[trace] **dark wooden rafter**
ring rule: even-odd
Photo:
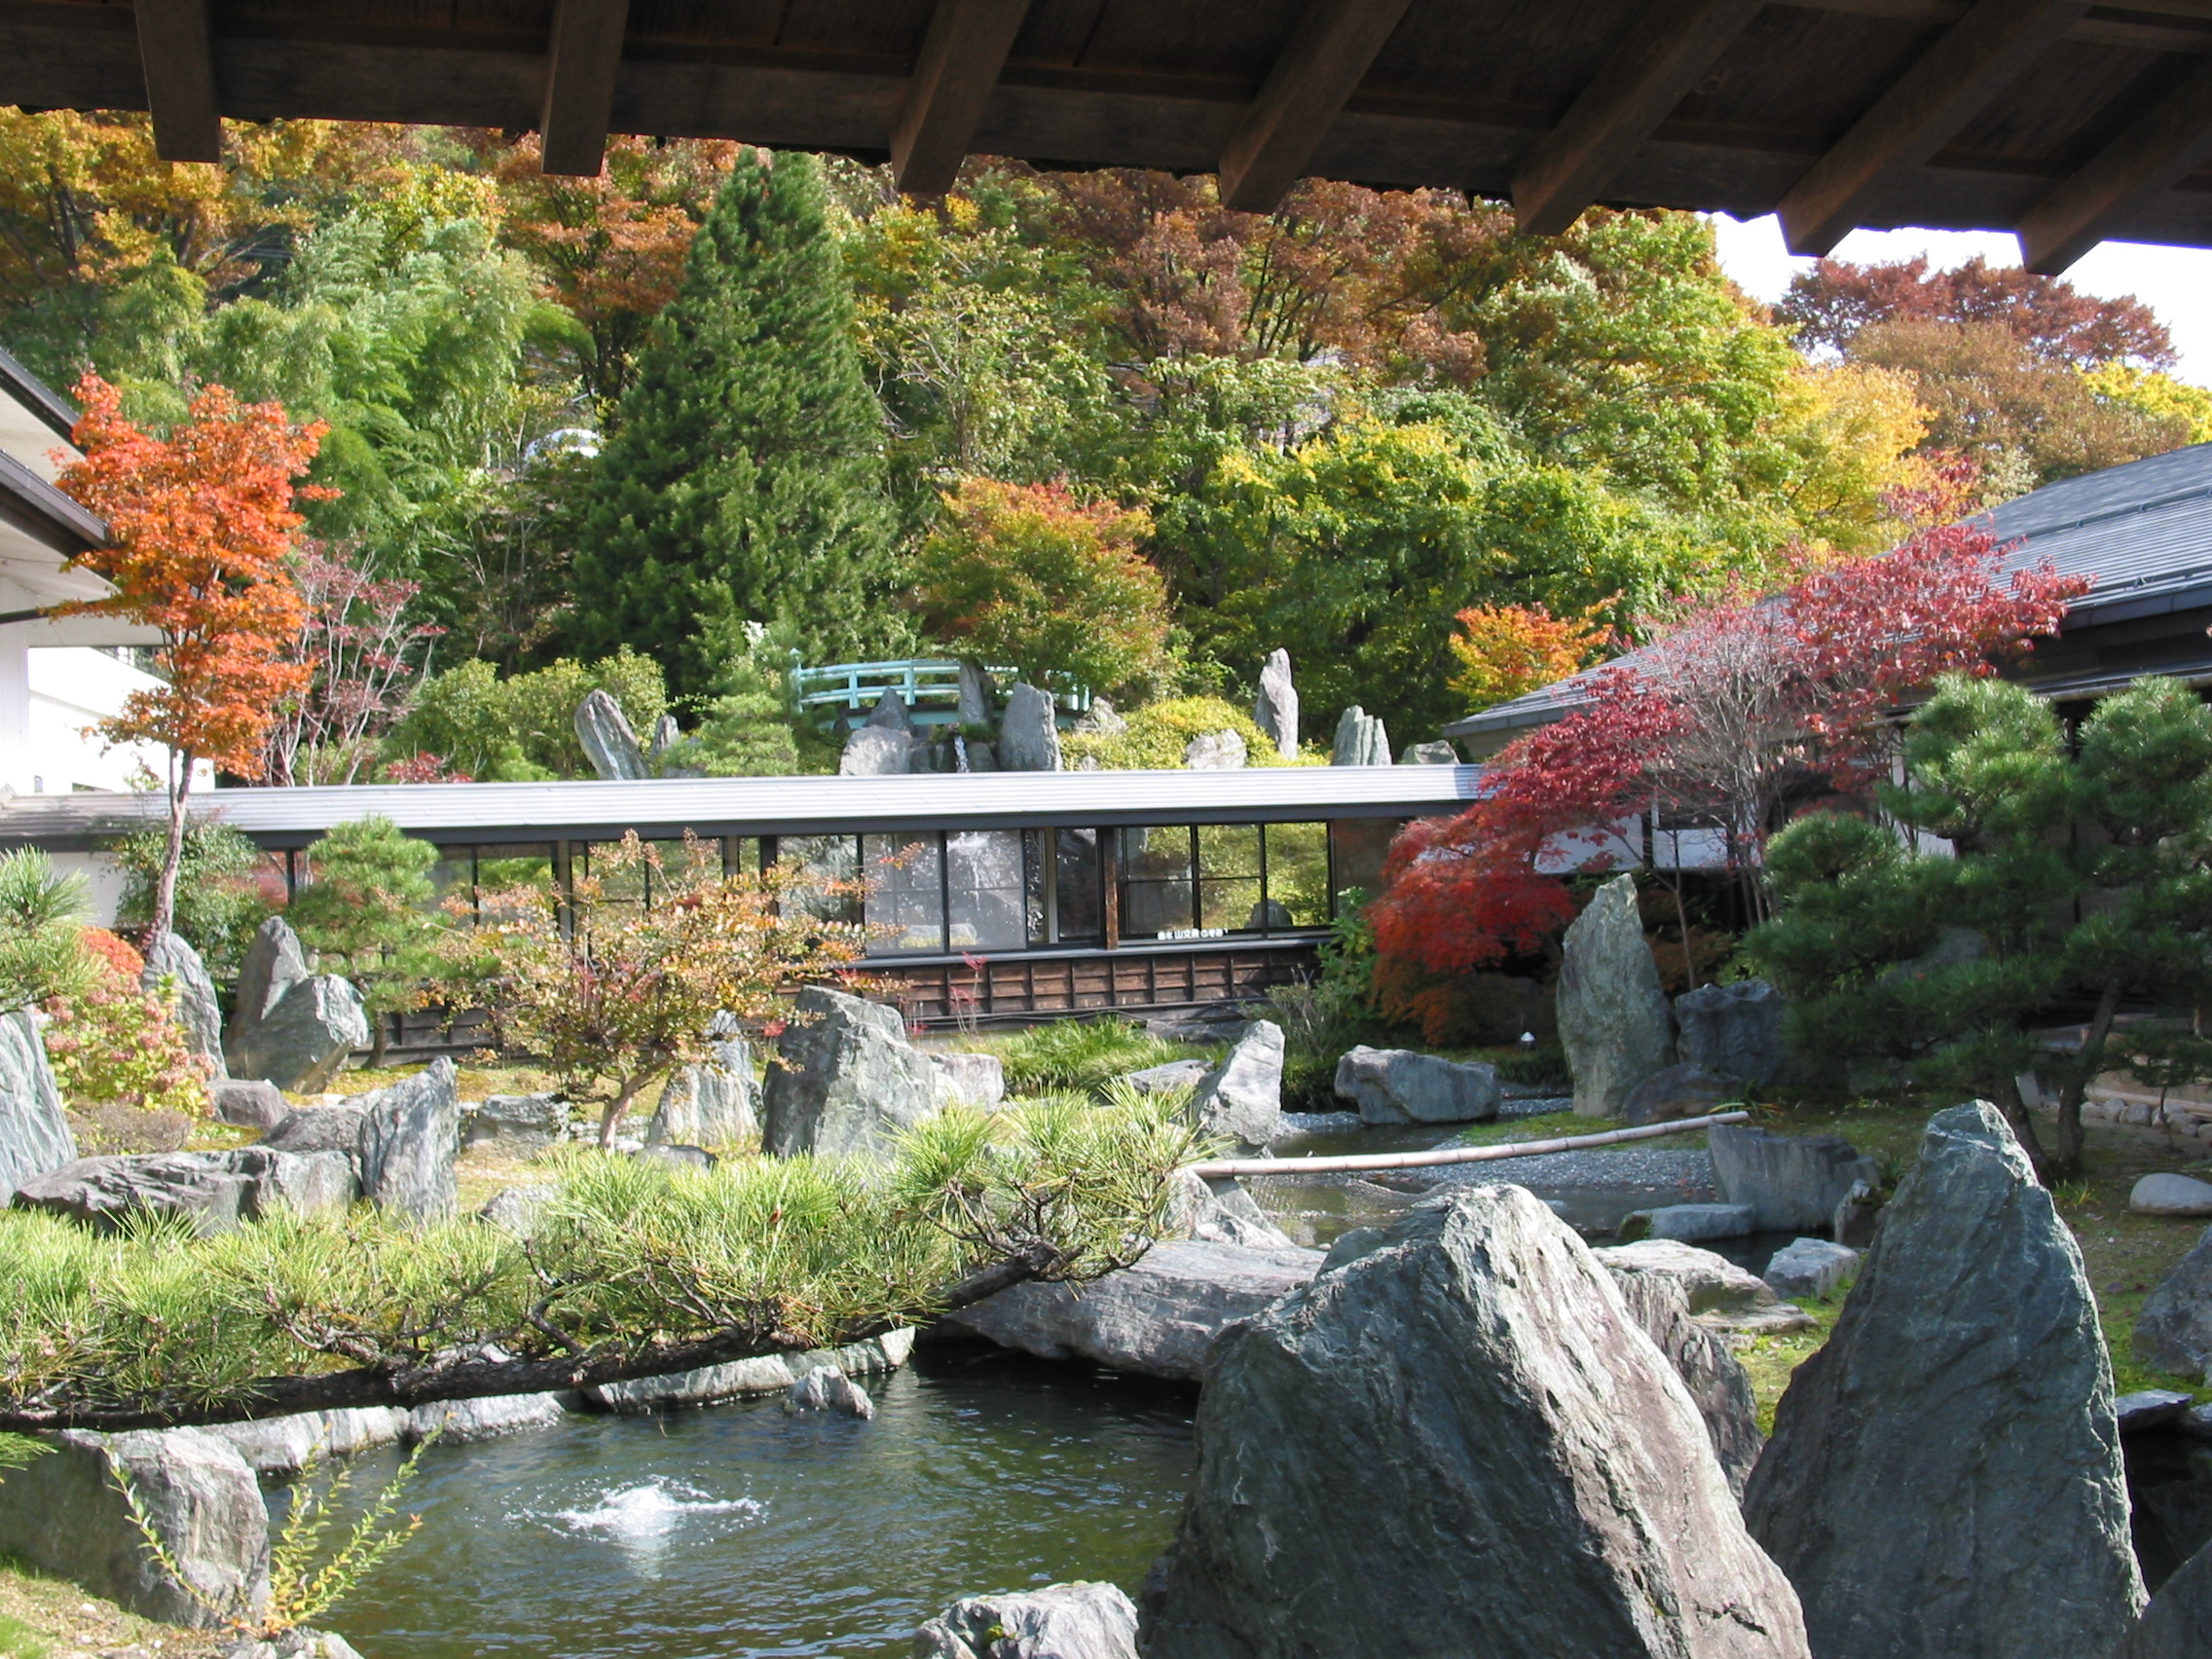
[[[1980,0],[1890,86],[1888,90],[1782,199],[1779,209],[1788,249],[1799,255],[1825,255],[1862,221],[1899,171],[1925,163],[2087,12],[2083,0]]]
[[[630,0],[557,0],[546,64],[540,116],[541,170],[548,174],[590,177],[602,171]]]
[[[1521,232],[1554,236],[1567,230],[1605,188],[1761,9],[1765,0],[1661,0],[1642,16],[1554,129],[1533,145],[1513,178],[1512,197]]]
[[[953,185],[1029,6],[1029,0],[939,0],[905,94],[890,132],[890,149],[898,188],[911,196],[940,197]]]
[[[217,162],[221,156],[221,123],[216,92],[207,0],[135,0],[134,17],[158,157],[168,162]]]
[[[2044,275],[2058,275],[2152,201],[2212,158],[2212,58],[2207,58],[2107,145],[2096,157],[2056,187],[2024,217],[2016,229],[2026,269]]]
[[[1241,211],[1271,212],[1303,172],[1323,136],[1403,18],[1411,0],[1309,0],[1290,37],[1218,163],[1220,194],[1224,204]]]

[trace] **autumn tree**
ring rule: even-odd
[[[360,549],[343,544],[309,544],[295,567],[304,623],[286,654],[311,673],[307,683],[285,699],[270,725],[265,777],[278,785],[352,784],[376,761],[378,742],[408,707],[425,667],[428,645],[443,630],[413,620],[410,610],[422,585],[405,579],[380,580],[366,568]]]
[[[1932,270],[1925,255],[1901,261],[1857,264],[1825,257],[1794,277],[1777,312],[1778,321],[1795,329],[1800,347],[1849,355],[1865,327],[1896,322],[2001,326],[2038,357],[2079,369],[2121,361],[2152,369],[2171,369],[2177,360],[2170,333],[2148,305],[2132,297],[2104,299],[2083,293],[2062,278],[1988,265],[1979,255],[1955,268]]]
[[[1451,686],[1464,697],[1471,712],[1515,698],[1576,673],[1602,654],[1611,640],[1611,631],[1590,612],[1555,618],[1544,605],[1473,606],[1456,613],[1460,631],[1450,644],[1461,666]]]
[[[319,425],[294,426],[276,404],[243,405],[222,387],[208,387],[194,399],[189,418],[162,438],[125,420],[117,387],[90,373],[75,387],[83,412],[72,435],[84,458],[63,470],[58,486],[105,520],[111,542],[73,561],[113,585],[112,595],[58,607],[55,613],[99,615],[152,627],[163,635],[157,654],[162,685],[130,693],[121,713],[97,724],[111,742],[156,742],[168,749],[168,828],[149,918],[149,936],[157,940],[170,929],[194,766],[203,758],[250,780],[265,776],[268,731],[276,708],[308,685],[310,670],[285,658],[305,620],[305,607],[290,567],[303,520],[297,503],[313,489],[303,484],[323,432]]]

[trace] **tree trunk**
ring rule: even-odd
[[[615,1098],[604,1109],[599,1134],[599,1145],[602,1152],[610,1150],[615,1131],[634,1100],[662,1072],[653,1070],[625,1080]]]
[[[2052,1173],[2050,1164],[2015,1080],[2006,1078],[1995,1090],[1997,1104],[2026,1155],[2039,1181],[2047,1187]]]
[[[2101,1070],[2109,1039],[2117,1014],[2120,992],[2119,982],[2109,982],[2103,987],[2095,1012],[2074,1064],[2066,1071],[2057,1103],[2056,1153],[2052,1167],[2055,1174],[2069,1179],[2079,1176],[2083,1165],[2083,1142],[2082,1109],[2087,1086]]]
[[[172,777],[169,797],[170,812],[164,860],[157,881],[147,941],[149,948],[172,928],[176,885],[182,860],[188,797],[195,756],[190,750],[171,751]]]
[[[371,1043],[369,1060],[370,1069],[380,1069],[384,1066],[388,1043],[387,1014],[381,1010],[370,1011]]]

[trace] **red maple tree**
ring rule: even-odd
[[[2043,566],[2006,571],[2006,553],[1983,527],[1971,524],[1927,528],[1883,556],[1802,566],[1798,578],[1774,596],[1729,596],[1662,634],[1651,645],[1588,677],[1580,709],[1508,746],[1489,766],[1484,796],[1456,818],[1415,822],[1392,843],[1382,896],[1372,907],[1386,1014],[1418,1017],[1422,1010],[1391,987],[1421,985],[1427,976],[1469,972],[1540,947],[1575,911],[1564,875],[1632,861],[1652,815],[1716,830],[1756,914],[1762,905],[1761,850],[1793,794],[1810,783],[1847,791],[1862,787],[1884,755],[1885,711],[1945,671],[1982,674],[2057,627],[2068,603],[2087,586]]]
[[[118,388],[89,372],[74,389],[84,411],[71,435],[84,457],[61,471],[58,486],[108,523],[110,542],[72,561],[110,582],[113,594],[56,608],[55,614],[105,615],[159,629],[163,686],[132,692],[122,711],[94,728],[112,742],[159,742],[170,752],[168,847],[156,892],[149,940],[169,929],[193,766],[203,758],[249,780],[264,776],[267,734],[275,710],[307,686],[309,669],[284,659],[306,617],[291,565],[295,539],[304,522],[295,503],[324,492],[301,484],[326,428],[294,426],[276,403],[244,405],[219,385],[206,387],[166,438],[144,431],[124,417]]]

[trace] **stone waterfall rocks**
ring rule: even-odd
[[[425,1224],[452,1217],[458,1201],[454,1165],[460,1147],[461,1112],[454,1062],[443,1055],[413,1076],[373,1092],[367,1099],[360,1153],[362,1190],[373,1202]]]
[[[987,726],[993,721],[996,700],[995,679],[981,662],[964,658],[959,665],[955,710],[963,726]]]
[[[1249,1025],[1224,1061],[1198,1081],[1191,1107],[1195,1122],[1208,1134],[1226,1137],[1242,1151],[1257,1151],[1281,1133],[1281,1083],[1285,1052],[1285,1037],[1278,1024],[1263,1019]]]
[[[1299,696],[1294,682],[1290,658],[1286,649],[1273,649],[1261,670],[1258,694],[1253,711],[1254,721],[1273,743],[1282,758],[1296,758],[1299,740]]]
[[[266,1080],[290,1092],[318,1092],[332,1083],[352,1050],[369,1044],[370,1030],[359,993],[346,978],[321,974],[290,984],[262,1017],[230,1043],[230,1069],[234,1077]]]
[[[1518,1659],[1805,1659],[1808,1651],[1792,1589],[1746,1533],[1697,1405],[1580,1239],[1539,1200],[1517,1187],[1489,1187],[1421,1202],[1385,1231],[1346,1236],[1312,1284],[1223,1334],[1210,1357],[1198,1408],[1198,1462],[1178,1536],[1145,1588],[1140,1644],[1148,1659],[1399,1659],[1408,1654],[1512,1654]]]
[[[1830,1231],[1837,1208],[1861,1181],[1875,1189],[1881,1184],[1878,1162],[1837,1135],[1795,1136],[1773,1133],[1748,1124],[1722,1124],[1708,1130],[1708,1142],[1723,1202],[1751,1205],[1756,1212],[1758,1229],[1811,1234]]]
[[[223,1023],[215,986],[199,953],[179,935],[169,931],[159,938],[146,954],[140,984],[145,993],[154,994],[166,978],[169,983],[180,1029],[188,1051],[210,1062],[214,1078],[224,1076]]]
[[[1485,1063],[1462,1063],[1405,1050],[1378,1050],[1359,1044],[1340,1058],[1334,1081],[1334,1094],[1355,1102],[1363,1123],[1378,1124],[1488,1121],[1496,1117],[1500,1096],[1495,1067]]]
[[[935,1078],[928,1056],[911,1047],[897,1010],[821,987],[800,991],[762,1093],[764,1150],[773,1156],[888,1154],[894,1132],[933,1115],[937,1108]]]
[[[1202,770],[1243,769],[1247,764],[1248,751],[1243,737],[1231,728],[1217,732],[1201,734],[1191,739],[1184,749],[1184,765],[1186,769]]]
[[[1116,1584],[1079,1581],[1028,1591],[963,1599],[916,1630],[914,1659],[1137,1659],[1137,1609]]]
[[[1825,1659],[1941,1655],[1948,1659],[2026,1659],[2109,1653],[2142,1605],[2108,1358],[2076,1243],[1995,1107],[1978,1101],[1935,1115],[1826,1346],[1799,1367],[1777,1411],[1775,1432],[1749,1484],[1744,1508],[1750,1529],[1798,1588],[1815,1649]]]
[[[1579,1116],[1617,1116],[1632,1088],[1675,1062],[1672,1016],[1641,927],[1633,876],[1624,874],[1603,885],[1566,934],[1556,999],[1559,1031],[1574,1081],[1574,1109]]]
[[[1391,763],[1387,732],[1381,719],[1369,716],[1355,704],[1343,713],[1336,730],[1331,758],[1331,765],[1385,765]]]
[[[713,1043],[709,1061],[681,1068],[668,1079],[644,1137],[647,1145],[678,1145],[716,1149],[750,1141],[757,1134],[756,1090],[750,1046],[740,1038],[723,1038]]]
[[[594,689],[581,700],[572,719],[579,743],[598,777],[604,780],[638,780],[652,775],[640,740],[616,699],[604,689]]]
[[[1048,692],[1025,682],[1015,683],[1007,696],[996,747],[996,762],[1001,771],[1056,771],[1063,769],[1054,700]]]
[[[1673,1000],[1681,1060],[1749,1085],[1768,1085],[1784,1072],[1788,1058],[1784,1035],[1785,1000],[1766,980],[1754,979],[1724,985],[1706,985]]]
[[[269,1596],[268,1516],[254,1472],[232,1445],[203,1429],[102,1434],[71,1431],[42,1437],[52,1449],[0,1480],[0,1552],[60,1576],[146,1617],[203,1629],[224,1624],[223,1610],[251,1611]],[[125,1480],[136,1493],[182,1581],[156,1558],[132,1520],[122,1487]]]
[[[2133,1329],[2132,1340],[2137,1356],[2147,1364],[2187,1376],[2212,1375],[2212,1228],[2208,1228],[2195,1243],[2158,1282],[2143,1306]]]
[[[232,1014],[227,1030],[227,1040],[234,1045],[270,1014],[292,986],[313,977],[304,949],[294,931],[281,916],[272,916],[261,923],[248,946],[242,962]]]
[[[0,1204],[28,1179],[51,1172],[77,1159],[77,1150],[34,1014],[26,1009],[0,1016]]]

